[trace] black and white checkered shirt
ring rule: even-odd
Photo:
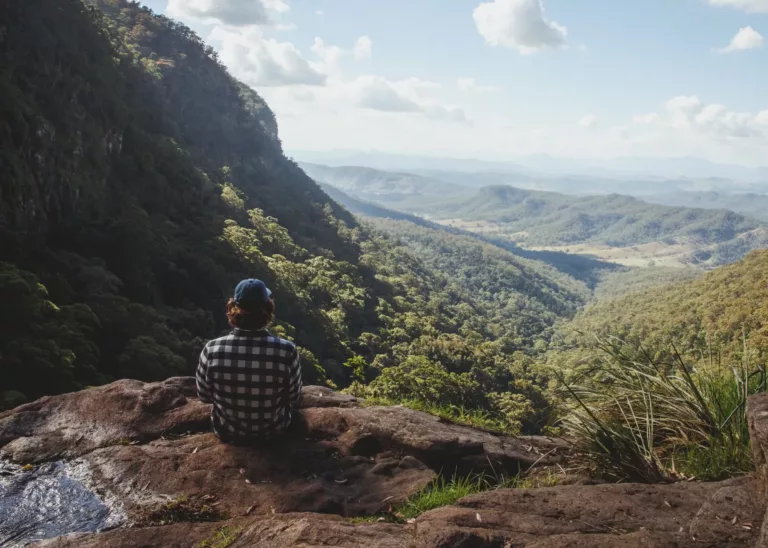
[[[217,436],[227,441],[246,441],[253,438],[267,438],[286,429],[291,422],[291,408],[299,401],[302,385],[301,370],[298,351],[294,344],[286,340],[273,336],[266,330],[254,331],[235,329],[230,335],[208,342],[202,352],[196,374],[198,395],[203,402],[213,403],[212,416],[213,429]]]

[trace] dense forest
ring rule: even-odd
[[[712,351],[712,359],[723,364],[747,362],[763,365],[768,357],[768,311],[764,304],[768,299],[768,251],[755,251],[739,262],[714,270],[692,280],[640,291],[615,299],[606,299],[588,307],[562,330],[560,342],[567,348],[584,348],[595,336],[612,336],[653,349],[669,349],[672,342],[680,349],[690,350],[699,357]]]
[[[226,330],[223,306],[238,279],[249,276],[261,277],[274,289],[279,310],[272,330],[297,342],[301,349],[307,383],[326,382],[342,387],[362,380],[372,396],[483,410],[505,427],[535,430],[541,426],[547,405],[542,393],[546,380],[529,369],[534,356],[543,353],[555,320],[570,317],[586,299],[582,284],[540,263],[515,259],[502,250],[428,232],[408,236],[421,242],[418,253],[397,234],[361,224],[282,154],[275,117],[257,93],[234,80],[218,61],[215,53],[187,28],[134,3],[121,0],[17,0],[0,13],[0,28],[6,29],[0,45],[0,90],[4,98],[0,120],[0,250],[0,291],[4,304],[0,313],[0,365],[3,408],[41,396],[126,377],[151,380],[192,372],[202,343]],[[473,271],[462,271],[460,263],[472,260]]]

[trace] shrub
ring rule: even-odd
[[[746,399],[756,392],[765,390],[765,371],[761,368],[751,372],[747,363],[728,369],[707,364],[705,359],[699,368],[686,363],[673,344],[671,354],[675,358],[668,362],[654,361],[652,352],[628,345],[617,339],[598,340],[602,356],[572,384],[558,373],[571,409],[562,421],[568,432],[575,436],[580,450],[592,460],[599,471],[630,481],[653,482],[695,476],[700,479],[717,479],[747,472],[752,467],[745,407]]]

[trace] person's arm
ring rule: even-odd
[[[290,368],[290,374],[288,386],[288,402],[291,408],[295,407],[301,397],[302,385],[302,377],[300,361],[298,349],[295,348],[292,362]]]
[[[207,376],[208,370],[208,362],[207,355],[208,347],[206,346],[201,353],[196,373],[196,382],[198,397],[204,403],[213,403],[212,398],[211,391]]]

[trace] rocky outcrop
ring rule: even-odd
[[[221,544],[234,547],[405,547],[414,548],[675,547],[744,547],[756,544],[764,516],[764,475],[740,478],[719,483],[690,482],[664,485],[566,485],[535,489],[502,489],[479,494],[424,514],[410,523],[379,523],[376,517],[352,521],[352,517],[384,515],[390,506],[419,491],[441,472],[487,471],[512,474],[540,466],[557,467],[568,448],[557,440],[535,437],[511,438],[457,425],[403,407],[367,407],[354,398],[319,387],[307,387],[292,433],[269,447],[253,448],[227,446],[207,432],[209,408],[195,399],[192,379],[171,379],[163,383],[147,384],[129,381],[41,400],[0,415],[0,455],[6,464],[6,477],[0,465],[0,502],[25,494],[38,475],[49,488],[77,481],[77,499],[103,501],[104,507],[94,509],[96,527],[119,527],[95,534],[67,513],[66,528],[38,545],[48,547],[183,547]],[[753,398],[748,409],[759,471],[762,434],[762,402]],[[179,499],[206,508],[207,515],[179,515],[157,519],[157,513]],[[0,528],[0,545],[18,521],[29,529],[28,516],[14,514]],[[37,540],[54,535],[50,526],[47,533],[22,537]],[[60,518],[48,513],[48,523]],[[198,518],[212,521],[192,524]]]
[[[755,485],[753,479],[743,478],[715,484],[690,483],[652,486],[631,485],[573,486],[533,489],[504,489],[469,497],[452,506],[428,512],[411,524],[364,523],[355,524],[337,517],[315,514],[281,514],[231,520],[227,522],[127,529],[93,535],[73,535],[41,543],[46,548],[77,548],[180,547],[198,546],[205,540],[224,534],[232,535],[231,548],[333,547],[350,548],[382,547],[415,548],[597,548],[605,547],[640,548],[731,548],[753,546],[763,509],[754,496]]]
[[[354,398],[319,387],[307,387],[290,434],[266,447],[236,447],[220,443],[209,431],[210,406],[197,401],[193,379],[177,378],[152,385],[126,379],[103,387],[43,399],[0,415],[0,455],[6,462],[26,466],[65,459],[69,468],[75,468],[87,487],[119,509],[125,523],[141,522],[148,511],[176,498],[213,501],[220,516],[230,518],[298,512],[323,513],[349,517],[376,514],[424,488],[440,473],[491,471],[509,476],[538,465],[553,465],[562,459],[567,446],[549,438],[510,438],[449,423],[432,416],[401,407],[363,407]]]
[[[764,503],[764,506],[768,507],[768,393],[762,393],[749,398],[747,405],[747,416],[754,462],[759,489],[759,495]],[[764,520],[764,524],[756,546],[760,548],[768,548],[768,521]]]
[[[756,534],[756,529],[762,518],[762,507],[754,500],[755,482],[747,477],[720,483],[682,483],[666,485],[623,484],[503,490],[484,493],[461,500],[456,505],[426,513],[417,522],[416,545],[440,547],[457,546],[470,539],[479,546],[510,546],[529,547],[560,546],[718,546],[749,546]]]
[[[413,526],[404,527],[399,525],[386,523],[354,524],[337,516],[314,514],[287,514],[268,517],[234,520],[226,523],[178,524],[166,526],[113,531],[94,535],[75,534],[39,543],[38,548],[131,548],[142,547],[187,548],[203,545],[207,539],[213,547],[216,540],[226,538],[234,539],[228,548],[244,547],[253,548],[315,548],[324,547],[347,548],[402,548],[412,546]]]

